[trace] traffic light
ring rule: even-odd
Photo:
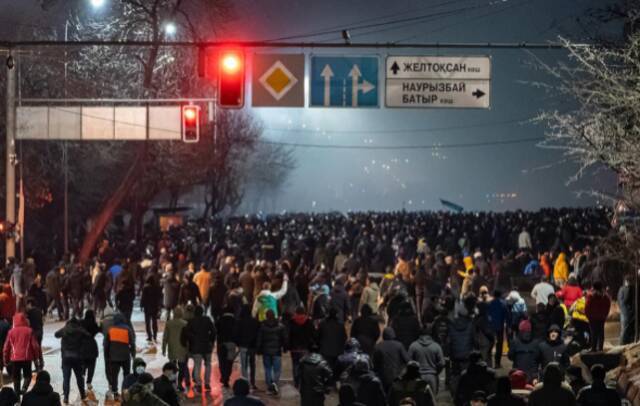
[[[199,141],[200,129],[200,107],[193,105],[186,105],[182,107],[182,138],[183,142],[188,143],[196,143]]]
[[[224,108],[242,108],[244,104],[244,89],[245,75],[244,56],[241,50],[228,50],[220,53],[218,60],[218,104]]]

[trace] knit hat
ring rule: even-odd
[[[525,319],[526,320],[522,320],[519,324],[518,329],[519,332],[531,332],[532,330],[532,326],[530,321]]]

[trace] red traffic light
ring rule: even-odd
[[[188,143],[196,143],[199,141],[200,121],[200,106],[188,105],[182,107],[182,138],[183,142]]]
[[[220,52],[218,62],[218,103],[221,107],[230,108],[241,108],[244,104],[244,90],[245,76],[244,55],[242,51],[238,50],[229,50]]]

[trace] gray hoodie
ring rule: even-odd
[[[441,346],[428,335],[424,334],[419,337],[420,338],[411,344],[408,353],[410,359],[418,362],[420,366],[420,375],[424,377],[428,375],[438,375],[445,366],[444,356]]]

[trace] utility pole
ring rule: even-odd
[[[16,130],[16,89],[17,79],[16,58],[10,54],[6,61],[7,77],[6,102],[6,210],[5,217],[8,225],[15,225],[16,221],[16,189],[15,180],[16,175],[15,166],[17,160],[15,140]],[[15,237],[10,233],[6,236],[5,255],[6,259],[15,257]]]
[[[64,176],[64,252],[66,255],[69,251],[69,217],[68,186],[68,145],[67,140],[63,140],[63,154]],[[64,97],[67,98],[67,77],[68,67],[67,52],[65,49],[64,72]],[[65,42],[68,42],[68,33],[69,23],[68,19],[65,23]]]

